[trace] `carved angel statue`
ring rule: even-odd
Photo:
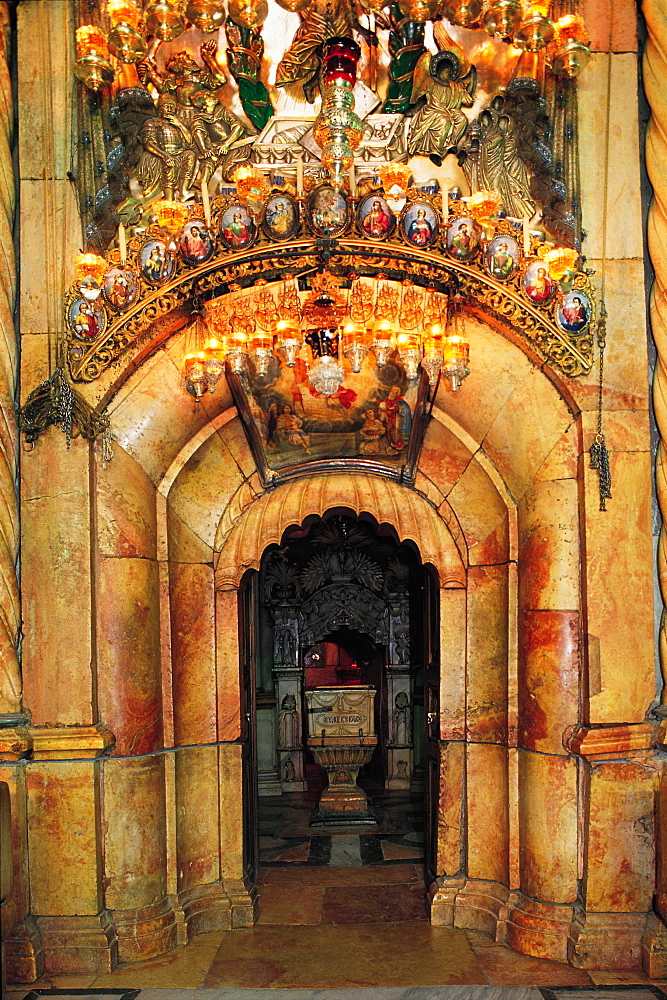
[[[277,68],[276,85],[282,88],[289,88],[301,83],[307,102],[313,103],[319,82],[321,63],[320,46],[328,38],[339,36],[352,36],[355,23],[353,12],[353,5],[346,0],[311,0],[308,6],[300,12],[301,22],[291,43]]]
[[[530,194],[530,177],[527,167],[519,155],[515,124],[510,114],[503,113],[504,99],[500,94],[494,98],[489,108],[485,109],[480,116],[476,139],[477,150],[470,162],[466,161],[464,168],[472,190],[495,190],[501,196],[501,206],[507,215],[516,218],[532,217],[537,208]]]
[[[468,126],[468,119],[461,108],[472,106],[477,80],[476,70],[440,25],[436,25],[442,30],[434,33],[441,50],[433,57],[426,51],[421,57],[415,69],[411,101],[413,105],[425,97],[425,102],[418,109],[411,122],[408,138],[408,150],[411,155],[428,155],[438,167],[448,153],[459,153],[459,144]]]

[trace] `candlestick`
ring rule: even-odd
[[[297,196],[300,197],[303,195],[303,183],[304,179],[303,174],[303,164],[302,155],[299,153],[296,163],[297,192]]]
[[[354,159],[351,164],[349,169],[350,187],[350,192],[352,197],[355,197],[357,193],[356,176]]]

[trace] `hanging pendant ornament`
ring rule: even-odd
[[[590,467],[598,473],[599,479],[599,511],[606,511],[606,500],[612,498],[611,487],[611,473],[608,452],[602,427],[603,376],[604,368],[604,351],[606,343],[606,320],[607,314],[604,299],[600,306],[600,317],[597,324],[597,339],[600,352],[598,402],[598,410],[597,433],[590,449]]]
[[[360,144],[363,132],[363,124],[354,111],[354,88],[357,64],[361,54],[359,47],[353,39],[342,37],[332,37],[323,44],[322,110],[315,123],[313,133],[315,140],[322,149],[322,163],[329,170],[334,187],[341,188],[354,162],[354,152]]]
[[[183,14],[174,0],[153,0],[145,10],[145,24],[147,32],[162,41],[168,41],[178,36],[184,31],[185,21]]]

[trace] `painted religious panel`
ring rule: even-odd
[[[323,237],[341,235],[348,226],[348,206],[344,195],[330,184],[322,184],[315,188],[308,197],[307,208],[307,218],[309,226],[315,234]]]
[[[378,194],[371,194],[361,200],[357,212],[357,226],[361,234],[371,239],[384,240],[392,234],[395,227],[395,218],[385,198]]]
[[[173,274],[175,269],[175,259],[164,242],[157,240],[151,240],[142,246],[139,256],[139,260],[142,276],[152,286],[159,286],[167,282]]]
[[[70,328],[76,339],[93,342],[105,332],[107,321],[106,313],[97,300],[92,302],[83,297],[75,300],[70,307],[68,317]]]
[[[557,314],[558,323],[566,333],[579,333],[587,327],[590,321],[591,311],[591,302],[587,295],[578,289],[564,295]]]
[[[239,203],[231,206],[223,212],[220,222],[220,238],[226,248],[232,250],[242,250],[252,245],[257,237],[257,228],[253,217],[247,209]]]
[[[467,261],[473,258],[478,247],[479,243],[478,231],[474,221],[471,217],[460,217],[453,220],[447,229],[446,244],[448,252],[456,259],[462,261]]]
[[[279,193],[271,196],[265,206],[262,219],[262,228],[267,238],[280,241],[292,239],[298,234],[300,218],[298,204],[294,198],[284,193]]]
[[[539,259],[527,268],[524,280],[524,290],[527,297],[532,301],[536,303],[541,304],[548,302],[552,297],[556,290],[556,284],[549,277],[547,266]]]
[[[491,276],[502,281],[511,277],[517,268],[519,257],[519,248],[517,242],[511,237],[502,235],[492,239],[488,245],[486,253],[485,265],[486,269]]]
[[[425,202],[416,202],[406,206],[401,216],[400,223],[400,230],[404,238],[413,246],[425,248],[432,246],[437,240],[439,227],[437,214],[433,206]]]
[[[214,251],[213,241],[204,223],[198,220],[192,220],[185,225],[179,243],[179,248],[185,263],[191,266],[197,266],[204,263],[210,259]]]
[[[104,297],[115,312],[122,312],[128,308],[136,301],[138,290],[137,279],[131,270],[115,267],[106,273],[103,284]]]

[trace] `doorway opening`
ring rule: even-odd
[[[437,814],[437,804],[431,804],[433,758],[425,729],[425,693],[438,630],[435,576],[422,563],[413,543],[401,543],[390,525],[379,526],[373,518],[336,509],[287,530],[281,544],[266,549],[254,584],[254,690],[255,768],[258,798],[259,870],[410,865],[430,868],[431,817]],[[335,772],[323,765],[319,743],[369,743],[357,775],[347,764]],[[338,813],[323,808],[324,796],[341,779],[348,794],[365,796],[369,808]],[[312,734],[314,708],[324,696],[326,705],[339,706],[316,718],[331,722],[334,728]],[[364,691],[370,692],[370,718],[364,721],[349,705],[362,705]],[[353,728],[335,729],[340,720]]]

